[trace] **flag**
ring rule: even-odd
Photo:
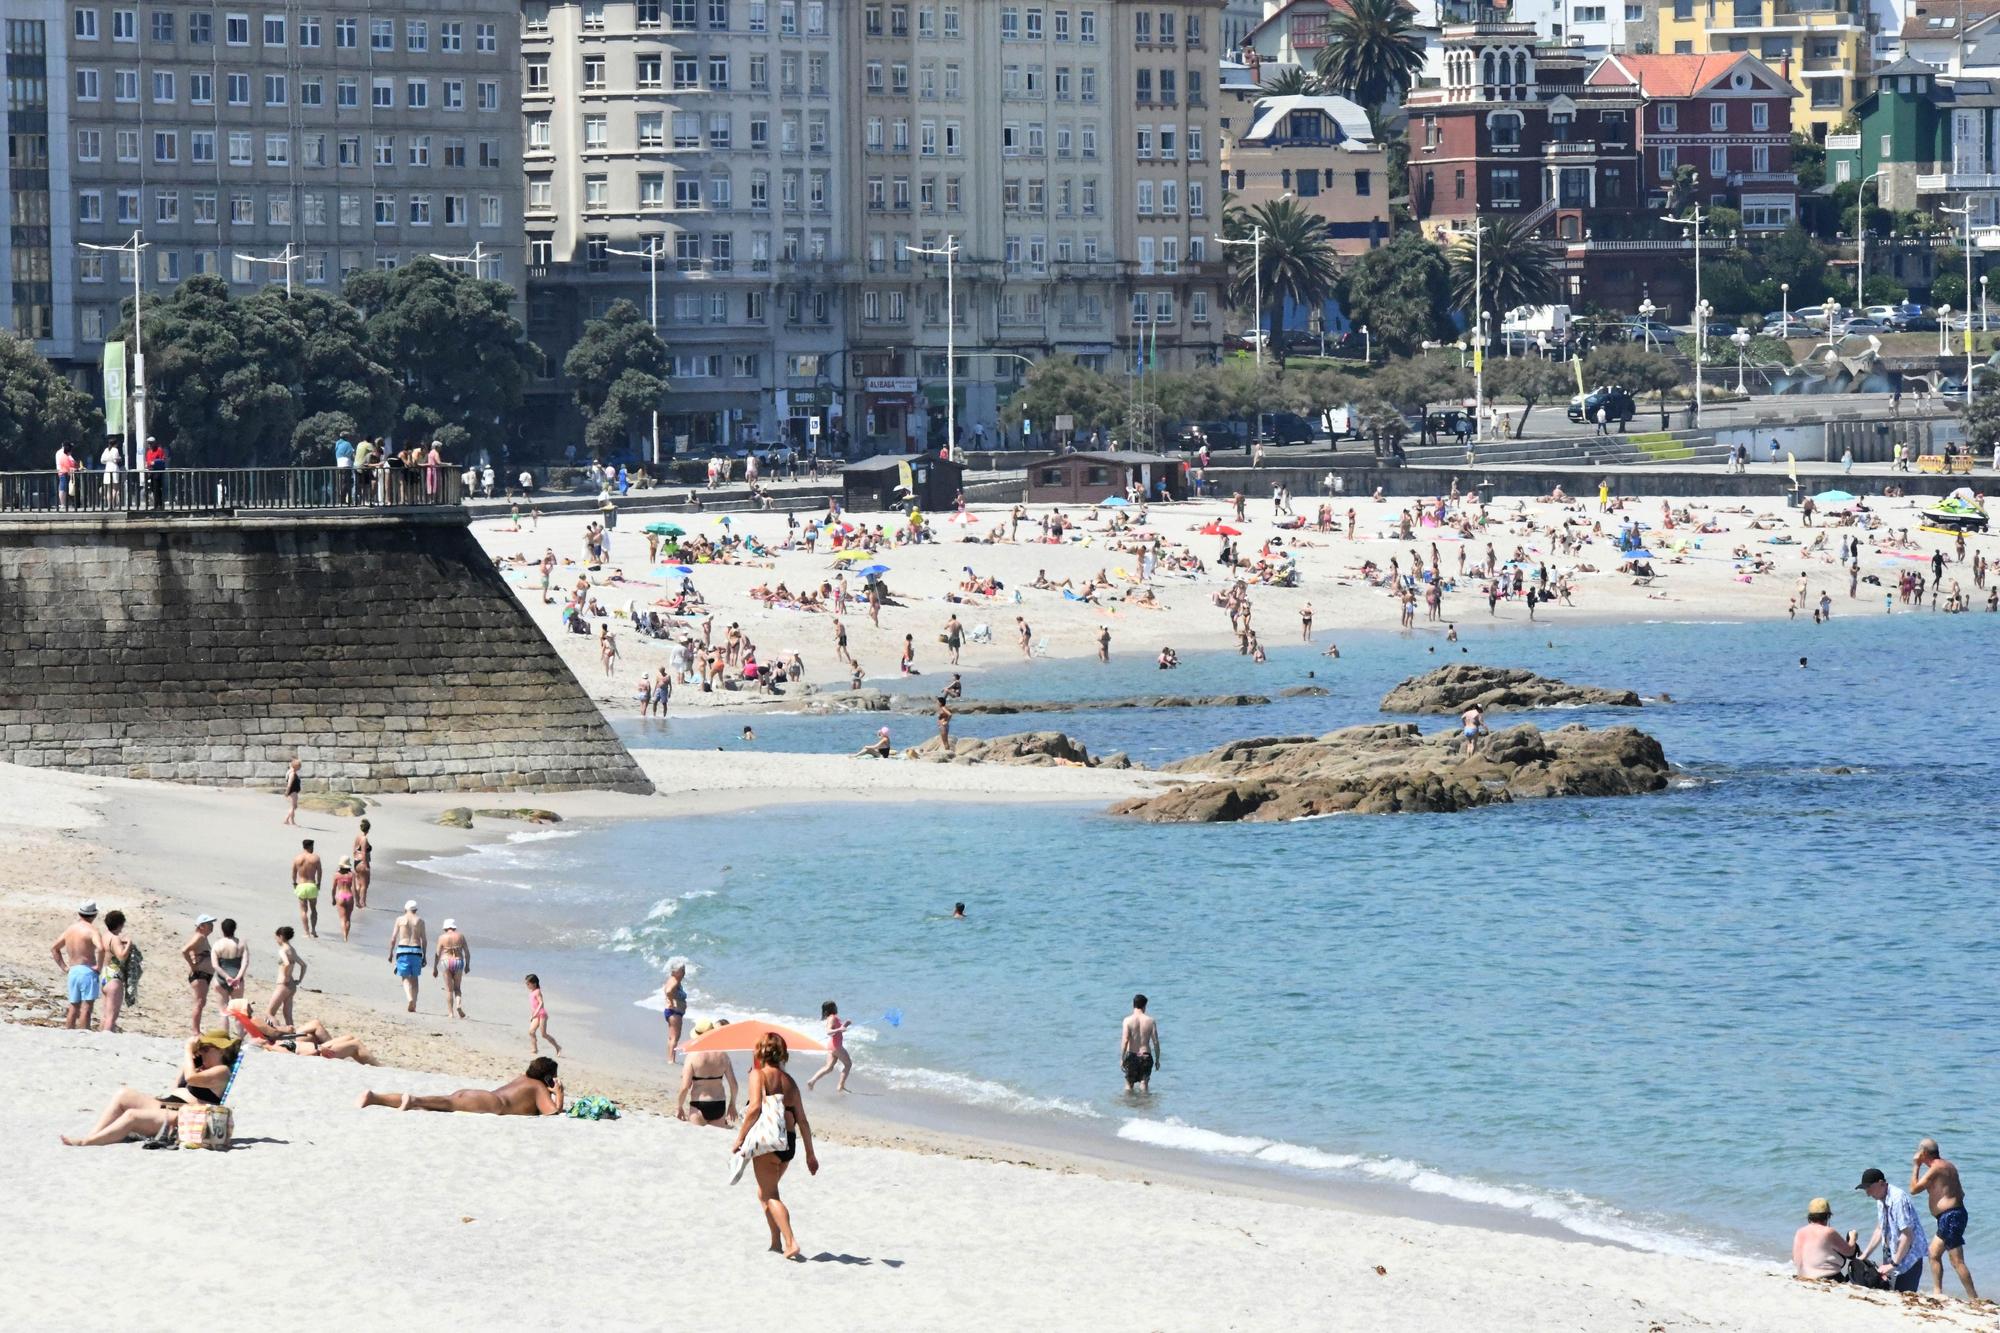
[[[912,470],[908,462],[898,464],[898,475],[901,486],[909,490],[914,494],[914,482]]]
[[[105,344],[103,350],[102,375],[103,379],[105,431],[106,435],[123,435],[126,430],[126,372],[125,349],[122,341],[112,341]]]

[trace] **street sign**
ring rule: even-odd
[[[822,424],[821,419],[817,414],[808,418],[808,434],[816,439],[822,432]]]
[[[1074,428],[1073,414],[1059,414],[1054,419],[1054,429],[1058,432],[1071,432]]]

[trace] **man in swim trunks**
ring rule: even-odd
[[[1964,1258],[1964,1236],[1968,1220],[1959,1170],[1954,1163],[1942,1158],[1937,1140],[1925,1138],[1920,1141],[1914,1156],[1909,1193],[1913,1196],[1921,1192],[1927,1194],[1936,1232],[1929,1244],[1929,1262],[1935,1295],[1942,1296],[1944,1259],[1948,1254],[1953,1268],[1964,1287],[1967,1301],[1979,1300],[1973,1280]]]
[[[1463,754],[1469,757],[1476,749],[1479,736],[1485,731],[1483,711],[1475,704],[1465,709],[1461,717],[1462,729]]]
[[[57,966],[67,973],[67,1006],[65,1028],[90,1028],[95,1002],[100,998],[101,988],[97,969],[104,942],[97,921],[98,908],[94,901],[85,901],[77,907],[78,920],[70,925],[51,946],[51,954]]]
[[[1149,1080],[1155,1070],[1163,1067],[1157,1023],[1147,1012],[1148,998],[1142,993],[1134,996],[1132,1013],[1125,1018],[1121,1031],[1121,1066],[1128,1094],[1134,1092],[1149,1093]]]
[[[314,839],[302,839],[302,850],[291,863],[291,880],[298,903],[302,931],[310,938],[317,938],[317,905],[323,873],[321,860],[314,850]]]
[[[419,917],[417,900],[407,900],[402,915],[398,917],[393,928],[388,957],[405,990],[407,1012],[415,1012],[421,973],[429,957],[426,923]]]
[[[525,1074],[493,1090],[464,1090],[441,1096],[417,1096],[406,1093],[362,1092],[356,1107],[389,1106],[407,1110],[525,1116],[561,1115],[564,1107],[564,1092],[556,1061],[540,1056],[528,1064]]]

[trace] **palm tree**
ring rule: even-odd
[[[1407,95],[1423,62],[1423,40],[1412,25],[1412,12],[1402,0],[1353,0],[1349,9],[1334,12],[1328,25],[1327,40],[1316,62],[1321,81],[1329,88],[1358,102],[1364,109],[1376,108],[1393,98],[1400,101]]]
[[[1262,82],[1259,89],[1260,97],[1272,97],[1298,95],[1317,95],[1324,90],[1317,75],[1309,72],[1301,66],[1289,65],[1278,71],[1269,79]]]
[[[1230,300],[1237,306],[1254,305],[1257,298],[1257,260],[1261,256],[1261,295],[1265,308],[1282,312],[1287,299],[1301,308],[1317,308],[1331,295],[1337,275],[1336,256],[1323,219],[1308,211],[1296,199],[1280,198],[1249,209],[1232,209],[1224,218],[1224,234],[1232,239],[1248,239],[1260,228],[1263,234],[1260,246],[1236,245],[1229,247],[1232,264]],[[1256,327],[1264,328],[1264,309],[1254,309]]]
[[[1475,247],[1470,236],[1456,242],[1451,253],[1454,296],[1468,314],[1477,309],[1504,312],[1519,306],[1547,304],[1558,290],[1554,249],[1531,228],[1514,219],[1495,218],[1485,221],[1486,232],[1477,250],[1483,271],[1478,274],[1478,291],[1474,289]]]

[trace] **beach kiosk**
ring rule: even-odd
[[[1188,479],[1185,463],[1163,455],[1129,450],[1060,453],[1029,462],[1026,498],[1029,503],[1094,504],[1112,497],[1123,498],[1128,484],[1136,482],[1150,500],[1158,500],[1160,483],[1165,482],[1168,497],[1177,501],[1187,497]]]
[[[845,465],[841,470],[844,507],[851,511],[882,511],[902,508],[913,501],[925,513],[946,513],[952,508],[963,483],[963,464],[927,453],[910,455],[878,455]]]

